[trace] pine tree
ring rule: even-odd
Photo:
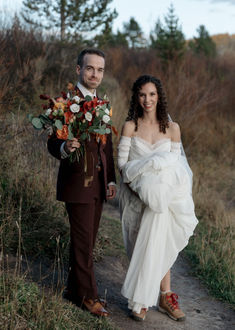
[[[214,42],[209,35],[209,34],[204,25],[200,25],[197,30],[198,34],[198,37],[194,37],[193,41],[191,41],[189,42],[189,46],[195,54],[203,54],[208,57],[214,57],[216,54],[216,46]]]
[[[128,42],[126,38],[126,34],[121,32],[118,30],[116,34],[114,33],[113,32],[111,27],[109,24],[105,26],[101,33],[102,34],[99,34],[94,38],[95,44],[98,47],[128,47]]]
[[[174,59],[179,59],[184,54],[185,48],[185,39],[180,27],[178,23],[178,19],[175,15],[173,5],[171,4],[168,10],[168,14],[164,17],[165,25],[164,27],[159,18],[156,24],[155,29],[150,35],[151,47],[157,50],[159,56],[165,61],[173,60]]]
[[[131,17],[129,21],[130,22],[124,23],[124,30],[123,32],[127,39],[129,44],[132,48],[141,48],[146,46],[146,41],[143,35],[141,28],[136,20],[132,17]]]
[[[108,6],[113,0],[95,0],[91,1],[87,0],[24,0],[23,3],[24,8],[21,14],[26,22],[35,27],[40,27],[48,30],[55,27],[60,29],[60,36],[63,41],[66,37],[79,35],[83,32],[93,31],[97,28],[102,26],[107,23],[112,24],[113,19],[117,17],[117,13],[116,10],[111,11]]]

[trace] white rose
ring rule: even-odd
[[[104,115],[102,119],[104,123],[108,123],[110,121],[110,117],[108,115]]]
[[[48,108],[45,113],[46,116],[49,116],[50,115],[52,110],[49,108]]]
[[[105,111],[105,112],[108,116],[110,112],[108,108],[106,108]]]
[[[76,104],[72,104],[70,107],[71,112],[76,113],[78,113],[80,110],[80,106]]]
[[[105,100],[109,101],[109,100],[106,94],[105,94],[103,98],[103,100]]]
[[[87,121],[91,121],[92,119],[92,114],[90,112],[86,112],[85,117]]]
[[[75,96],[71,99],[73,100],[77,103],[81,102],[80,101],[80,97],[76,96]]]

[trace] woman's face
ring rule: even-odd
[[[156,112],[157,105],[158,99],[158,95],[156,87],[154,83],[149,82],[142,86],[139,92],[138,96],[138,100],[140,105],[143,109],[144,111],[149,113],[152,112]]]

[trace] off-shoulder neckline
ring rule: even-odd
[[[153,143],[151,143],[144,139],[138,136],[134,136],[130,137],[126,136],[125,137],[124,135],[120,137],[128,140],[131,141],[131,139],[136,139],[142,141],[142,142],[151,146],[157,146],[155,145],[160,144],[166,141],[170,141],[173,144],[179,144],[182,142],[175,142],[170,140],[172,139],[168,138],[163,138],[159,139]]]

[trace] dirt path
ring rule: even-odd
[[[175,322],[162,313],[158,312],[156,308],[152,308],[148,313],[145,322],[137,322],[131,319],[128,315],[127,303],[125,298],[121,296],[120,292],[122,284],[124,280],[126,271],[126,264],[116,257],[109,257],[105,256],[102,261],[96,264],[96,276],[100,293],[103,297],[105,290],[107,290],[108,309],[111,313],[111,317],[112,323],[120,329],[126,330],[136,330],[140,329],[145,330],[163,330],[167,329],[188,330],[224,330],[235,329],[235,312],[227,305],[209,296],[206,288],[202,285],[198,279],[190,275],[190,268],[187,262],[180,256],[177,261],[172,270],[172,289],[179,295],[181,308],[186,314],[186,322]],[[119,218],[118,210],[110,204],[106,204],[104,210],[104,215],[115,218]]]

